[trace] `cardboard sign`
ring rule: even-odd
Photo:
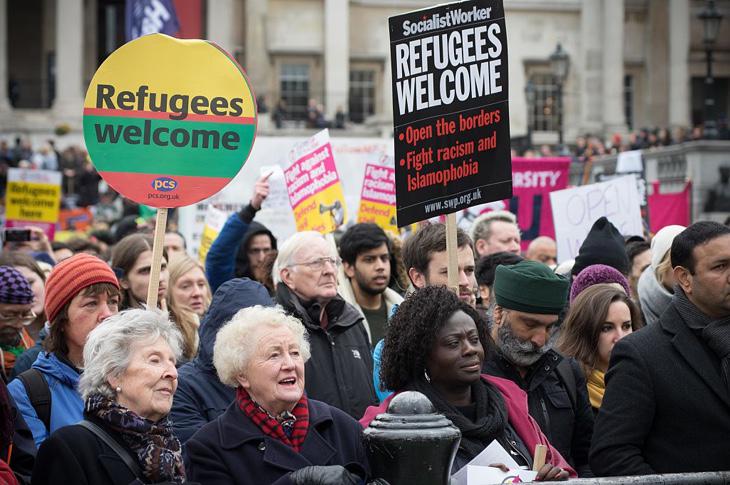
[[[399,237],[400,233],[397,224],[396,215],[395,170],[392,166],[392,160],[388,156],[390,162],[384,165],[376,164],[367,164],[365,168],[365,174],[363,182],[357,222],[368,222],[375,223],[384,230]]]
[[[640,199],[634,176],[625,176],[607,181],[550,193],[558,252],[558,262],[575,258],[587,234],[595,221],[602,216],[606,216],[616,227],[623,236],[643,235],[643,225],[640,210]]]
[[[521,241],[522,251],[526,250],[532,240],[539,236],[547,236],[555,239],[555,232],[552,211],[549,194],[554,191],[566,189],[569,181],[570,158],[563,157],[537,159],[512,158],[513,198],[488,204],[472,207],[461,212],[458,216],[459,225],[465,230],[470,230],[473,220],[482,213],[491,210],[507,210],[516,215],[521,234]]]
[[[61,173],[56,171],[17,169],[19,168],[9,168],[7,176],[6,201],[5,215],[6,219],[6,227],[22,227],[35,226],[41,228],[52,241],[56,223],[59,218],[59,214],[61,195]]]
[[[329,140],[328,130],[325,129],[304,142],[297,145],[291,150],[287,158],[290,164],[284,172],[290,203],[293,210],[297,231],[315,231],[325,234],[331,233],[338,227],[347,222],[347,215],[344,196]]]
[[[397,219],[400,226],[512,196],[508,99],[507,39],[502,1],[472,0],[443,5],[389,18],[392,69],[397,203]]]
[[[94,165],[99,173],[113,189],[136,202],[159,208],[169,208],[193,204],[218,192],[240,171],[252,148],[256,127],[256,110],[254,97],[243,71],[231,56],[215,44],[201,40],[179,40],[160,34],[151,34],[132,41],[119,48],[104,61],[93,77],[85,98],[83,126],[85,142]]]

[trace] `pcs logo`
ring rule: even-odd
[[[152,188],[157,191],[162,192],[168,192],[173,190],[177,188],[178,182],[172,178],[166,177],[158,177],[152,181]]]

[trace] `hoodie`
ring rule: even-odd
[[[273,302],[269,296],[268,291],[259,283],[247,278],[238,278],[227,281],[221,285],[215,293],[208,311],[201,324],[199,331],[199,352],[196,358],[178,369],[178,387],[175,395],[170,415],[176,435],[183,444],[202,426],[218,417],[235,398],[235,389],[229,387],[220,382],[212,360],[216,336],[221,327],[228,323],[239,310],[256,305],[273,306]]]
[[[239,270],[242,266],[238,259],[241,253],[240,245],[245,245],[250,237],[257,234],[268,233],[272,239],[272,247],[276,247],[276,240],[264,226],[253,222],[256,211],[250,204],[237,213],[231,214],[211,246],[207,254],[205,264],[207,277],[212,293],[225,282],[234,278],[242,276],[251,277],[246,273],[248,266],[247,255],[243,249],[246,260],[246,268]],[[238,252],[238,256],[233,256]]]
[[[235,273],[236,277],[245,277],[254,279],[254,275],[252,274],[250,264],[248,257],[248,246],[251,239],[256,236],[261,235],[265,235],[270,239],[272,248],[275,250],[277,249],[277,241],[272,232],[263,225],[257,222],[253,221],[249,226],[240,243],[238,249],[235,262]]]
[[[54,431],[59,428],[77,423],[82,420],[84,403],[77,389],[80,376],[79,372],[60,359],[53,353],[41,352],[31,367],[42,372],[49,386],[51,397],[50,431],[46,429],[44,424],[38,417],[30,401],[23,384],[20,380],[15,379],[8,385],[8,389],[12,395],[18,408],[31,431],[37,447]]]

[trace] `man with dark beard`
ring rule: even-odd
[[[384,231],[374,223],[360,223],[352,226],[344,233],[340,241],[340,256],[343,262],[343,269],[346,277],[340,283],[339,292],[344,299],[360,311],[364,317],[364,325],[374,347],[385,335],[386,324],[392,308],[403,300],[400,295],[388,287],[391,277],[391,243]]]
[[[593,416],[587,393],[585,379],[577,363],[572,359],[565,358],[552,349],[556,339],[556,326],[559,314],[567,300],[569,285],[567,280],[555,274],[544,264],[533,261],[523,261],[514,265],[497,267],[493,290],[496,300],[493,311],[492,335],[498,349],[484,365],[484,372],[491,375],[511,379],[528,394],[529,413],[539,424],[544,434],[581,476],[591,476],[588,459],[593,426]]]

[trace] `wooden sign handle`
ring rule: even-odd
[[[535,446],[535,451],[532,471],[539,471],[546,462],[546,458],[547,448],[545,445],[539,444]]]
[[[448,281],[448,288],[458,295],[459,293],[459,287],[458,283],[459,279],[458,266],[458,256],[456,215],[453,213],[446,214],[446,247],[448,259],[447,275]]]
[[[161,208],[157,210],[152,256],[149,283],[146,302],[149,309],[153,309],[157,308],[158,298],[159,280],[161,269],[161,262],[163,254],[164,237],[166,230],[167,214],[168,208]]]

